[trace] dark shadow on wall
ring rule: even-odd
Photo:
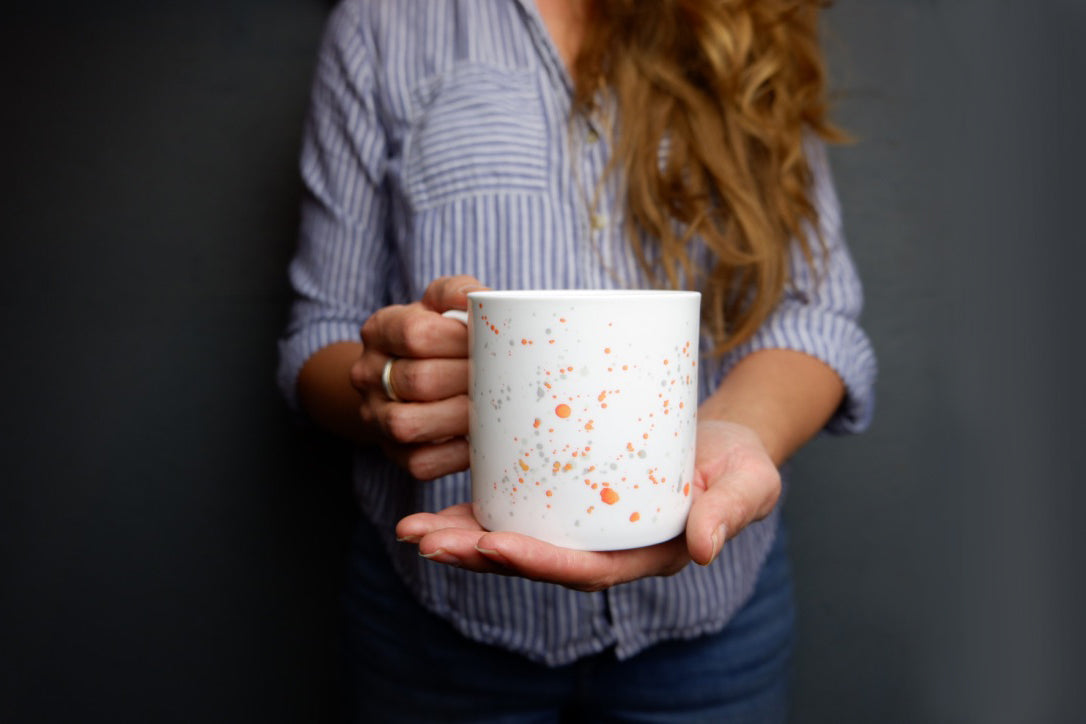
[[[21,11],[5,23],[1,53],[15,78],[4,123],[9,173],[5,181],[0,324],[14,344],[0,362],[7,385],[0,442],[0,516],[2,528],[0,719],[8,722],[101,721],[324,721],[337,719],[341,696],[338,593],[353,510],[345,451],[294,422],[275,388],[276,343],[289,301],[285,269],[294,244],[299,194],[296,157],[315,52],[328,2],[254,1],[166,5],[148,2],[62,3]]]

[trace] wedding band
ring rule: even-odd
[[[381,381],[382,387],[387,397],[394,402],[402,402],[402,400],[396,393],[392,384],[392,367],[397,358],[391,356],[384,365],[381,376]]]

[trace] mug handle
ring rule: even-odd
[[[466,325],[468,324],[468,313],[464,310],[451,309],[442,313],[442,316],[448,318],[457,320]]]

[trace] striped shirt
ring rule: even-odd
[[[347,0],[332,13],[321,48],[303,144],[301,170],[306,188],[298,249],[289,271],[297,297],[281,348],[280,382],[285,395],[296,406],[295,380],[307,357],[330,343],[358,339],[359,326],[379,307],[416,300],[434,277],[467,273],[498,289],[650,287],[628,249],[617,182],[599,185],[611,146],[606,125],[597,118],[571,118],[571,80],[531,0]],[[510,577],[479,574],[422,560],[412,547],[395,543],[393,529],[400,517],[422,510],[435,511],[470,498],[467,473],[419,484],[373,449],[357,450],[354,483],[363,512],[381,530],[397,572],[423,604],[472,639],[503,647],[554,666],[612,647],[624,659],[659,641],[719,631],[749,596],[778,525],[778,512],[748,527],[727,544],[711,567],[688,566],[675,576],[647,578],[591,594]],[[708,396],[733,364],[752,351],[768,348],[798,349],[831,365],[845,383],[848,396],[827,427],[836,432],[860,431],[869,421],[873,405],[874,355],[857,319],[862,305],[861,288],[841,233],[839,210],[823,146],[812,140],[807,148],[814,179],[813,196],[826,246],[817,276],[810,273],[797,246],[792,255],[792,280],[779,306],[753,339],[721,360],[708,359],[702,366],[699,395]]]

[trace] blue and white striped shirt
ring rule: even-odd
[[[442,275],[471,274],[498,289],[643,287],[649,284],[628,250],[616,181],[596,190],[611,149],[606,124],[571,116],[571,81],[531,0],[347,0],[332,13],[320,53],[300,165],[306,189],[299,243],[289,274],[298,296],[281,349],[280,381],[285,395],[295,405],[295,380],[307,357],[332,342],[358,339],[359,326],[379,307],[418,299],[431,280]],[[396,520],[419,510],[433,511],[469,499],[469,476],[460,473],[421,485],[372,449],[360,449],[355,468],[356,491],[364,514],[380,528],[397,571],[422,603],[469,637],[557,666],[610,647],[623,659],[659,641],[719,631],[749,596],[778,524],[777,512],[739,533],[708,568],[691,565],[673,577],[644,579],[597,593],[579,593],[555,585],[474,573],[429,562],[393,539]],[[848,397],[827,428],[843,433],[866,427],[873,407],[874,355],[857,319],[862,305],[861,288],[842,236],[838,206],[823,147],[812,140],[808,149],[815,182],[813,193],[827,250],[816,282],[797,250],[792,256],[792,282],[775,313],[751,341],[722,360],[706,359],[699,385],[702,399],[713,391],[727,370],[746,354],[762,348],[795,348],[827,362],[844,380]]]

